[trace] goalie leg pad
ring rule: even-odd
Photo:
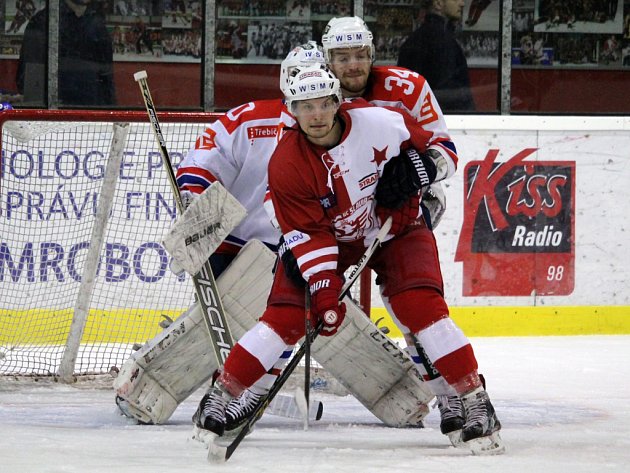
[[[332,337],[318,337],[313,344],[311,351],[312,356],[369,410],[386,425],[394,427],[403,427],[418,424],[429,412],[428,404],[434,396],[423,381],[413,361],[398,345],[381,332],[350,298],[345,298],[347,312],[343,323],[337,334]]]
[[[118,405],[124,413],[144,423],[162,424],[168,420],[178,405],[206,382],[218,366],[207,330],[199,306],[195,304],[166,329],[149,341],[124,364],[114,382]],[[217,280],[218,287],[233,336],[239,338],[254,325],[264,311],[273,276],[271,272],[276,256],[261,242],[252,239],[242,250]]]

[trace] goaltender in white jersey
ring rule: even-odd
[[[220,287],[235,278],[233,274],[222,274],[247,242],[258,240],[274,250],[281,234],[270,222],[262,204],[267,184],[267,164],[277,142],[277,134],[282,127],[291,125],[296,121],[287,111],[283,101],[279,99],[251,102],[232,109],[205,130],[178,168],[177,179],[184,198],[189,199],[202,192],[214,181],[220,181],[246,208],[248,215],[231,233],[210,260]],[[209,342],[202,336],[191,335],[185,344],[181,334],[205,330],[194,306],[170,327],[149,341],[125,363],[115,383],[117,403],[124,413],[146,423],[165,423],[178,405],[210,378],[214,369],[211,351],[203,352],[203,346]],[[419,376],[412,363],[407,363],[397,347],[380,334],[373,335],[375,326],[355,307],[356,322],[353,327],[367,335],[366,349],[374,353],[360,362],[366,364],[356,371],[365,373],[374,362],[373,356],[387,358],[380,361],[389,371],[386,383],[378,379],[379,373],[370,373],[379,388],[371,392],[362,386],[361,393],[354,388],[350,379],[339,381],[386,424],[397,426],[417,423],[428,411],[426,405],[431,398],[414,379]],[[237,426],[271,385],[288,359],[292,348],[288,346],[284,357],[228,410],[228,430]],[[280,87],[283,91],[291,69],[297,66],[324,62],[323,53],[311,42],[290,52],[281,67]],[[260,310],[234,316],[226,306],[226,313],[235,336],[241,328],[245,331],[253,326],[264,309],[266,296],[265,292],[261,297]],[[331,372],[335,372],[334,363],[348,363],[343,357],[332,357],[323,349],[313,356]],[[401,392],[417,392],[407,399]],[[239,298],[239,293],[227,295],[231,298]],[[226,305],[226,293],[221,292],[222,299]],[[376,348],[368,346],[375,342],[380,345]],[[271,271],[269,271],[269,288],[271,283]],[[392,409],[392,403],[399,407]]]

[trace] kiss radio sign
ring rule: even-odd
[[[525,161],[536,152],[536,148],[526,148],[504,162],[496,162],[500,150],[490,149],[483,161],[469,161],[464,170],[464,219],[459,239],[455,260],[463,262],[463,296],[502,296],[567,295],[573,293],[575,268],[575,161]]]

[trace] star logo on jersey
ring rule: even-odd
[[[195,145],[195,149],[201,149],[210,150],[216,147],[215,140],[216,132],[210,128],[206,128],[203,133],[196,141]]]
[[[383,163],[387,160],[386,152],[387,150],[387,145],[383,150],[379,150],[375,148],[373,148],[374,152],[374,157],[372,161],[370,161],[376,164],[377,168]]]

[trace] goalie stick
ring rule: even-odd
[[[310,336],[306,335],[305,340],[300,346],[290,361],[270,389],[263,401],[259,403],[238,435],[226,446],[219,445],[215,442],[210,442],[208,450],[208,461],[219,463],[227,461],[233,454],[242,441],[262,415],[269,404],[280,390],[304,356],[306,349],[316,338],[323,326],[323,320],[320,320]],[[339,297],[340,302],[347,295],[351,287],[366,266],[372,255],[381,244],[391,228],[392,218],[388,217],[373,241],[359,260],[345,282]]]
[[[199,272],[192,277],[196,293],[212,344],[219,366],[223,365],[234,343],[227,321],[211,266],[207,259]],[[169,180],[175,198],[177,210],[180,215],[185,211],[180,192],[167,150],[165,140],[163,136],[155,107],[153,103],[147,81],[147,74],[145,70],[134,73],[134,80],[138,82],[149,118]]]

